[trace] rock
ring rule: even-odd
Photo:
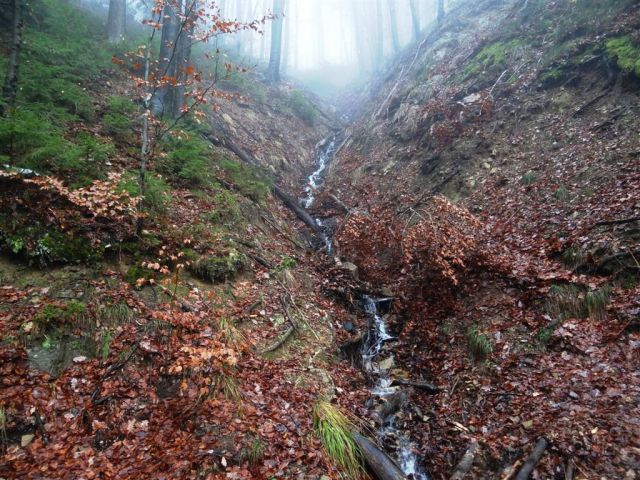
[[[356,280],[358,280],[358,267],[354,264],[350,262],[343,262],[342,265],[342,269],[347,270],[352,278]]]
[[[387,371],[392,369],[395,365],[394,357],[388,357],[378,363],[378,366],[381,371]]]
[[[345,322],[343,326],[344,330],[348,332],[348,333],[352,333],[355,332],[355,327],[353,323],[354,322],[347,321],[349,322]]]
[[[26,434],[21,436],[21,447],[23,447],[23,448],[30,444],[33,440],[35,436],[34,434]]]
[[[394,297],[394,293],[387,287],[384,287],[381,291],[382,296],[390,298]]]

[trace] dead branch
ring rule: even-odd
[[[542,436],[537,442],[534,449],[525,461],[522,467],[516,476],[514,480],[526,480],[529,478],[540,459],[546,449],[548,445],[548,441]]]
[[[289,338],[296,330],[293,326],[288,328],[282,336],[273,344],[260,352],[260,354],[265,354],[273,352],[277,350],[286,343]]]
[[[440,393],[441,389],[431,384],[424,382],[414,382],[400,379],[392,380],[391,386],[410,386],[429,394],[435,394]]]
[[[593,98],[585,103],[583,105],[573,112],[572,117],[575,117],[581,114],[585,111],[590,107],[609,94],[609,90],[605,89],[602,93]]]
[[[479,444],[474,438],[462,458],[458,464],[453,474],[450,478],[450,480],[462,480],[472,467]]]
[[[604,221],[600,221],[595,223],[595,226],[619,225],[621,224],[632,223],[638,221],[640,221],[640,216],[635,216],[637,217],[632,217],[623,219]]]

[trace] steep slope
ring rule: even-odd
[[[418,443],[428,471],[437,478],[449,476],[473,439],[481,442],[473,464],[472,478],[510,477],[542,436],[550,442],[537,467],[539,478],[634,478],[639,465],[637,412],[638,378],[638,288],[640,148],[637,125],[640,85],[637,67],[640,56],[640,10],[636,1],[492,1],[460,3],[422,40],[405,51],[383,81],[373,85],[363,106],[350,112],[356,119],[345,133],[345,140],[329,170],[326,188],[335,198],[327,197],[317,211],[336,225],[336,249],[340,259],[355,262],[368,289],[397,297],[397,315],[389,318],[390,328],[401,333],[393,379],[420,378],[441,388],[435,397],[413,390],[409,412],[400,419]],[[346,103],[363,96],[346,96]]]

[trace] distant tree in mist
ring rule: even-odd
[[[280,82],[280,71],[282,52],[282,34],[283,26],[284,0],[274,0],[273,7],[273,14],[278,17],[272,22],[272,31],[270,57],[269,61],[268,74],[269,80],[273,82]]]
[[[126,13],[126,0],[110,0],[109,7],[107,25],[107,35],[109,43],[116,43],[123,40],[125,35]]]
[[[390,27],[392,43],[393,51],[398,52],[400,48],[400,44],[398,30],[398,26],[396,6],[396,0],[388,0],[389,11],[390,23]]]
[[[413,37],[416,41],[420,36],[420,30],[421,32],[420,23],[420,18],[419,9],[418,5],[417,0],[409,0],[412,21],[413,31]]]
[[[437,0],[437,12],[436,17],[439,25],[442,21],[444,17],[445,11],[444,0]]]

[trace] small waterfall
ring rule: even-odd
[[[322,142],[316,154],[316,169],[308,178],[308,182],[305,188],[306,197],[301,202],[305,209],[311,208],[315,200],[315,191],[322,185],[324,178],[323,178],[325,170],[335,154],[338,138],[337,134],[333,134]],[[320,226],[323,232],[322,239],[326,247],[328,255],[333,252],[333,245],[330,236],[326,233],[327,230],[321,219],[315,218],[316,223]]]
[[[336,147],[337,136],[334,134],[323,142],[316,155],[316,169],[308,178],[308,183],[305,189],[306,197],[303,203],[305,208],[309,208],[312,206],[315,199],[315,191],[323,182],[323,175],[324,171],[333,157]]]
[[[390,368],[381,368],[379,356],[383,349],[384,343],[393,338],[387,331],[387,326],[378,311],[378,303],[389,299],[374,299],[366,295],[362,298],[365,311],[369,318],[370,323],[368,331],[364,338],[361,352],[363,368],[376,379],[375,385],[371,390],[372,394],[382,398],[397,392],[397,387],[391,387],[392,381],[390,374]],[[417,480],[429,480],[429,476],[418,467],[418,457],[415,451],[415,446],[397,428],[395,414],[391,414],[384,422],[378,433],[379,440],[384,443],[385,437],[392,436],[398,439],[398,463],[402,471],[410,478]]]

